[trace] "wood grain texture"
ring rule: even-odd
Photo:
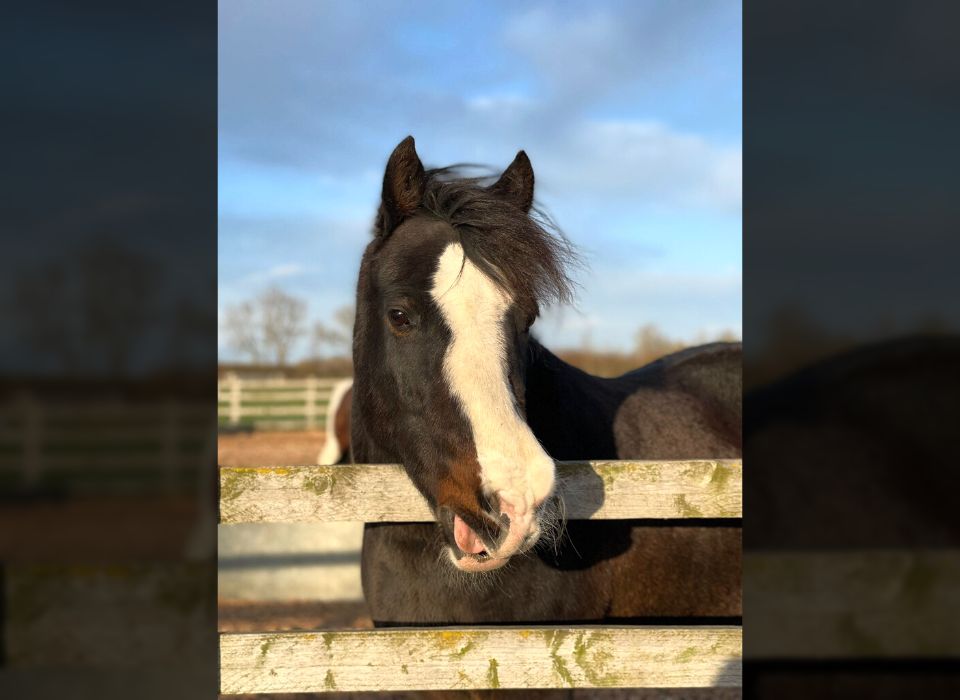
[[[396,522],[433,521],[429,507],[399,465],[338,465],[279,467],[220,467],[221,523],[264,522],[329,522],[333,521]],[[700,460],[696,461],[603,461],[558,463],[558,490],[563,496],[567,519],[684,518],[737,518],[742,515],[741,460]]]
[[[746,652],[749,659],[951,658],[960,660],[960,586],[960,549],[919,551],[901,550],[806,552],[745,552],[743,582],[746,605],[744,623],[750,631]]]
[[[449,689],[642,687],[646,688],[740,686],[742,630],[738,627],[583,627],[564,629],[547,627],[509,628],[435,628],[260,634],[221,634],[221,692],[227,694],[383,690],[445,690]]]

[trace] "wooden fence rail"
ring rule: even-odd
[[[434,520],[427,504],[399,465],[337,465],[331,466],[267,467],[221,467],[221,523],[263,522],[413,522]],[[570,519],[681,518],[736,518],[742,516],[741,462],[737,460],[698,460],[694,461],[617,461],[561,462],[558,466],[558,489],[564,500],[566,517]]]
[[[729,627],[580,626],[571,628],[541,627],[515,627],[403,629],[223,635],[220,642],[221,693],[265,693],[384,690],[441,690],[460,689],[649,687],[653,688],[739,686],[740,680],[741,628]]]
[[[387,690],[638,687],[643,688],[740,686],[742,635],[740,626],[677,626],[475,627],[417,628],[220,635],[221,690],[223,694]],[[325,467],[220,468],[221,524],[252,522],[429,521],[434,517],[399,465],[349,465]],[[619,461],[559,462],[558,485],[569,519],[680,518],[740,518],[742,510],[741,460],[698,460],[690,461]]]

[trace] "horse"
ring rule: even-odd
[[[728,621],[741,615],[740,529],[726,521],[563,521],[554,460],[739,458],[741,451],[741,344],[716,343],[680,351],[615,379],[594,377],[562,361],[530,334],[542,305],[570,300],[573,286],[568,270],[577,260],[576,250],[534,203],[534,171],[523,150],[498,178],[467,177],[459,166],[426,170],[417,154],[413,137],[406,137],[387,161],[373,235],[362,256],[356,294],[351,449],[355,463],[399,463],[432,509],[435,523],[367,523],[364,530],[361,567],[362,588],[376,626],[606,621],[696,617]]]
[[[333,387],[328,405],[324,442],[317,459],[318,465],[332,465],[350,463],[350,417],[352,401],[352,379],[343,379]]]

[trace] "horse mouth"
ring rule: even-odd
[[[451,560],[458,569],[469,572],[477,572],[490,571],[504,566],[513,555],[527,551],[535,545],[539,534],[538,530],[521,535],[510,530],[497,550],[492,551],[474,530],[459,516],[455,514],[452,521],[454,545],[450,547]]]
[[[499,568],[509,563],[510,557],[500,558],[495,558],[488,555],[486,553],[474,555],[468,554],[463,554],[458,557],[454,554],[451,547],[451,560],[454,566],[458,569],[465,572],[476,573],[491,571]]]

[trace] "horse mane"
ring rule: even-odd
[[[518,301],[532,304],[534,316],[540,307],[552,302],[565,303],[572,301],[576,285],[571,276],[570,271],[581,266],[581,258],[578,252],[546,212],[534,205],[529,213],[489,189],[495,180],[492,176],[469,177],[464,174],[466,169],[477,167],[461,164],[427,170],[423,207],[426,211],[450,224],[457,233],[466,257]]]

